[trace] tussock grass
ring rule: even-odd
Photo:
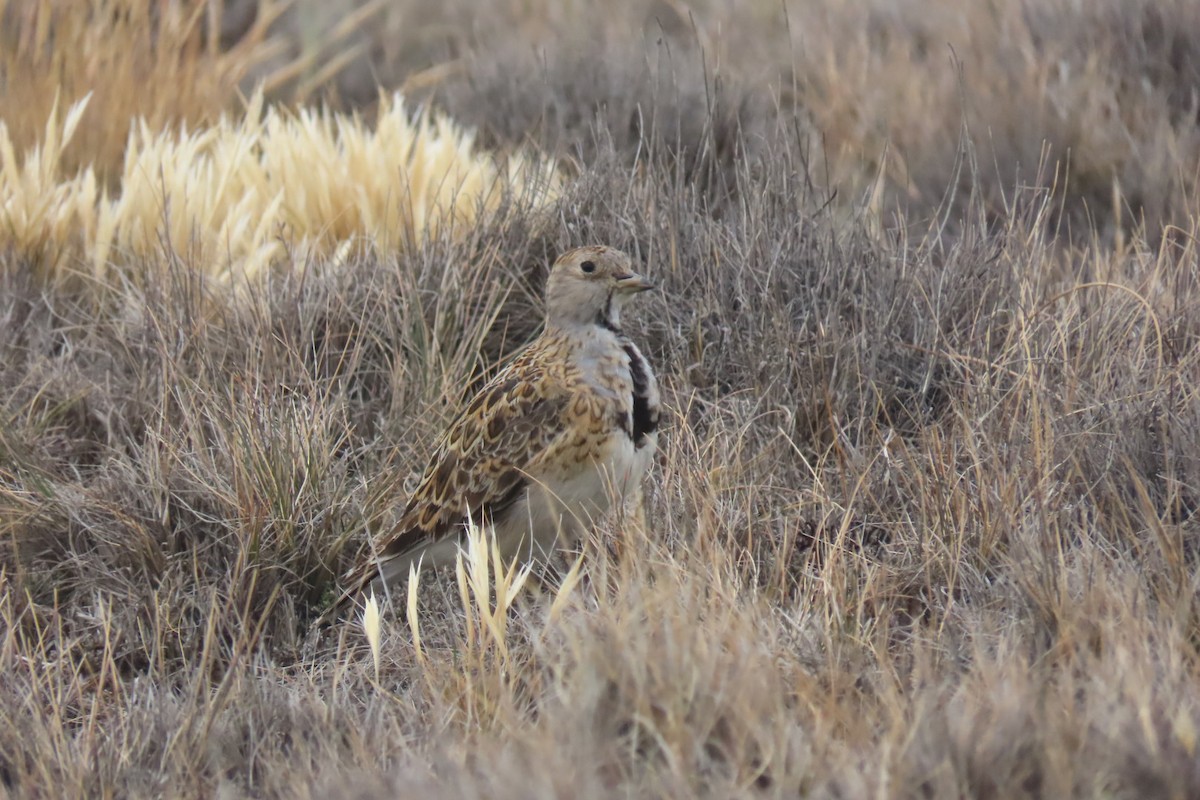
[[[83,278],[100,286],[140,277],[130,267],[176,257],[225,283],[245,283],[273,265],[344,259],[358,249],[406,247],[443,225],[459,231],[511,204],[540,205],[558,189],[554,166],[517,150],[506,157],[476,149],[472,133],[430,109],[407,110],[399,94],[380,94],[369,123],[361,115],[264,101],[263,86],[275,87],[311,70],[293,93],[301,98],[334,79],[350,54],[336,49],[350,32],[367,23],[378,9],[366,5],[331,30],[327,47],[286,60],[287,41],[272,32],[290,4],[265,1],[234,36],[223,36],[221,4],[152,3],[148,0],[102,0],[85,9],[69,3],[0,6],[6,44],[0,64],[0,246],[45,282]],[[327,50],[328,63],[317,69],[313,60]]]
[[[270,0],[260,3],[253,22],[225,47],[221,47],[221,3],[161,3],[154,0],[101,0],[85,3],[56,0],[45,3],[4,2],[0,2],[0,74],[4,79],[0,97],[0,119],[4,120],[16,151],[23,152],[43,143],[43,127],[53,108],[71,104],[90,94],[93,98],[71,148],[56,156],[65,175],[92,167],[104,183],[120,171],[129,135],[140,117],[156,132],[183,122],[198,125],[212,122],[234,102],[242,80],[281,55],[282,41],[270,35],[271,26],[289,4]]]
[[[1162,225],[1122,187],[1120,204],[1100,208],[1054,151],[1029,180],[1015,180],[1004,149],[960,116],[895,118],[928,128],[901,148],[915,183],[938,190],[898,202],[889,170],[865,193],[835,140],[826,172],[808,134],[825,126],[807,93],[819,90],[848,110],[861,82],[748,81],[753,67],[771,73],[791,43],[751,33],[781,26],[775,9],[753,7],[737,30],[719,26],[725,7],[666,8],[657,22],[632,5],[617,5],[584,36],[555,38],[569,6],[526,4],[519,35],[473,43],[464,24],[462,79],[446,79],[432,94],[494,144],[523,139],[576,160],[575,173],[545,210],[505,204],[466,229],[437,228],[411,245],[315,252],[305,270],[282,270],[213,305],[214,283],[173,243],[114,264],[144,278],[106,287],[39,279],[45,261],[7,252],[0,279],[0,785],[17,796],[512,797],[1186,797],[1198,794],[1197,518],[1200,423],[1196,218],[1182,184],[1163,183]],[[562,248],[596,240],[629,249],[664,289],[629,311],[626,326],[658,366],[667,410],[661,456],[647,489],[646,520],[609,519],[586,544],[577,567],[524,581],[474,540],[458,571],[426,572],[383,608],[373,649],[357,615],[328,631],[312,630],[342,571],[397,514],[435,439],[470,386],[535,333],[545,263]],[[1063,30],[1113,57],[1060,80],[1082,98],[1161,63],[1149,32],[1082,21],[1068,29],[1019,21],[1006,3],[960,13],[957,24],[982,26],[987,14],[1015,26],[955,48],[967,70],[897,55],[927,53],[910,20],[935,0],[898,7],[896,24],[867,26],[893,60],[862,65],[862,79],[927,91],[888,70],[935,77],[1031,138],[1056,134],[997,98],[1023,96],[1026,61],[990,61],[989,46]],[[1186,146],[1157,148],[1184,123],[1145,118],[1164,139],[1128,138],[1185,177],[1195,168]],[[804,53],[856,51],[846,4],[824,5],[829,34]],[[1095,174],[1156,187],[1152,160],[1130,158]],[[1146,98],[1183,97],[1182,83],[1157,71]],[[897,101],[882,91],[859,98],[864,121]],[[463,5],[415,6],[428,19],[456,19]],[[530,42],[547,43],[541,67],[517,56]],[[1092,122],[1096,140],[1121,128],[1120,115]],[[1133,3],[1105,14],[1151,14]]]
[[[420,2],[422,19],[445,34],[460,69],[431,91],[455,118],[509,142],[531,135],[590,164],[609,140],[630,159],[643,139],[675,154],[672,167],[686,171],[700,189],[727,188],[730,165],[740,153],[759,151],[773,135],[803,141],[809,179],[835,197],[833,208],[867,207],[894,224],[896,207],[921,224],[949,203],[945,224],[955,225],[972,199],[1000,218],[1016,184],[1063,188],[1059,235],[1086,243],[1094,230],[1110,244],[1140,236],[1154,240],[1171,224],[1187,230],[1195,212],[1200,155],[1193,90],[1200,67],[1192,32],[1200,22],[1197,5],[1189,0],[1101,0],[1083,5],[1070,0],[1049,0],[1032,5],[1010,0],[964,6],[951,0],[894,0],[752,3],[712,0],[644,2],[625,0],[603,6],[543,0],[482,10],[469,0],[451,0],[431,8]],[[379,71],[430,47],[403,35],[401,21],[413,10],[397,6],[376,36],[388,34]],[[795,115],[787,127],[768,124],[777,108]]]
[[[59,174],[62,155],[86,113],[88,98],[72,107],[60,125],[56,108],[50,115],[43,142],[19,159],[5,127],[0,123],[0,151],[5,169],[0,191],[8,235],[0,243],[37,267],[35,272],[48,281],[82,273],[99,284],[136,277],[125,265],[142,264],[163,251],[182,255],[188,263],[224,282],[246,282],[278,263],[303,264],[314,258],[343,260],[358,249],[376,247],[386,250],[408,245],[444,226],[459,232],[505,205],[540,206],[558,188],[554,167],[516,154],[505,163],[473,149],[471,135],[440,115],[410,116],[398,96],[383,100],[373,127],[368,130],[360,118],[306,110],[292,114],[273,106],[264,110],[260,93],[236,119],[224,116],[214,125],[195,131],[153,131],[144,119],[131,135],[117,197],[110,200],[91,167],[70,177]]]

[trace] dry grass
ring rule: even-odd
[[[954,0],[824,0],[813,2],[622,0],[599,7],[575,0],[496,4],[484,13],[470,0],[452,0],[435,6],[413,0],[396,3],[379,29],[383,53],[402,65],[417,46],[403,24],[418,6],[425,24],[443,34],[430,59],[461,65],[456,77],[440,82],[435,93],[455,118],[510,142],[529,135],[590,162],[608,141],[631,157],[642,139],[679,152],[685,171],[694,167],[690,146],[705,142],[717,175],[732,162],[738,146],[755,153],[772,135],[804,140],[810,179],[852,206],[865,205],[894,226],[896,209],[921,223],[941,209],[953,226],[972,197],[996,217],[1003,217],[1015,185],[1058,186],[1064,233],[1086,242],[1094,230],[1112,245],[1139,234],[1155,242],[1165,225],[1186,226],[1195,212],[1200,159],[1195,86],[1200,77],[1200,59],[1191,33],[1200,23],[1200,7],[1190,0],[1047,0],[1033,4],[1008,0],[964,6]],[[767,124],[780,108],[795,118],[789,126]]]
[[[270,25],[287,6],[286,2],[261,2],[256,21],[230,47],[220,48],[219,3],[186,3],[151,0],[105,0],[83,3],[61,0],[39,3],[0,1],[1,40],[0,71],[5,83],[0,95],[0,114],[19,153],[42,142],[43,127],[54,106],[71,104],[87,95],[94,97],[72,148],[62,155],[61,169],[69,174],[88,167],[96,169],[102,182],[120,170],[133,120],[143,118],[155,132],[182,122],[194,125],[212,122],[234,102],[241,80],[279,54],[281,42],[269,36]]]
[[[398,4],[431,32],[409,74],[459,58],[461,73],[437,83],[429,95],[495,146],[530,142],[576,163],[549,216],[512,202],[465,231],[437,230],[406,247],[379,246],[267,275],[218,305],[219,284],[177,245],[108,257],[114,268],[141,280],[46,285],[39,259],[9,253],[0,275],[0,786],[15,796],[512,797],[1187,797],[1200,795],[1199,536],[1200,312],[1186,76],[1199,45],[1186,3],[1097,4],[1073,21],[1061,5],[994,3],[949,17],[939,0],[875,6],[865,27],[848,2],[788,7],[789,30],[775,4],[654,5],[621,4],[571,36],[568,4],[528,3],[480,12],[479,31],[503,23],[512,34],[481,40],[466,21],[467,4]],[[565,246],[603,240],[640,255],[664,290],[631,312],[627,325],[659,367],[669,422],[649,489],[647,524],[614,519],[598,530],[566,581],[509,593],[522,579],[476,541],[457,572],[421,575],[420,586],[384,607],[374,650],[358,617],[325,632],[310,629],[370,531],[394,516],[466,385],[531,336],[546,260]],[[1033,99],[1079,113],[1068,130],[1022,110]],[[1116,91],[1118,115],[1084,114],[1085,100]],[[1027,77],[1040,71],[1057,90],[1033,94]],[[1063,50],[1027,49],[1036,34]],[[962,71],[940,54],[949,37]],[[920,33],[923,17],[951,27]]]
[[[315,259],[342,261],[359,248],[404,248],[445,227],[449,236],[460,236],[484,215],[495,215],[503,205],[539,208],[559,190],[555,168],[517,153],[505,160],[473,149],[472,136],[441,115],[410,115],[399,96],[384,99],[370,128],[358,117],[306,109],[291,113],[272,106],[264,110],[260,92],[236,118],[222,116],[215,124],[196,130],[154,130],[142,119],[131,136],[115,198],[100,186],[92,166],[69,176],[62,173],[63,154],[84,120],[90,97],[72,106],[60,125],[57,109],[52,110],[42,142],[20,158],[4,124],[0,122],[0,205],[5,215],[0,244],[47,283],[83,275],[100,286],[140,276],[128,267],[166,253],[182,254],[191,266],[228,283],[252,280],[274,265],[294,266]]]

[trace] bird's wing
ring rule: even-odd
[[[571,395],[556,381],[552,381],[529,352],[501,372],[481,390],[448,428],[397,526],[380,540],[374,552],[346,577],[347,590],[337,608],[364,590],[385,568],[388,561],[422,549],[446,535],[458,535],[455,529],[469,517],[478,521],[491,518],[516,501],[529,482],[529,469],[564,433],[564,419]]]

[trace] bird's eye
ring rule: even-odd
[[[595,262],[588,260],[590,261],[584,261],[580,266],[581,270],[585,273],[589,274],[594,272],[596,267]]]

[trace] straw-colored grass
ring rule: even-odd
[[[0,253],[0,795],[23,797],[504,798],[1186,798],[1200,796],[1200,221],[1196,198],[1200,7],[1188,0],[652,2],[400,0],[344,41],[327,4],[297,3],[298,28],[352,45],[385,87],[378,115],[287,108],[275,98],[224,101],[164,120],[132,105],[111,121],[83,85],[5,109],[4,199],[11,218]],[[447,422],[493,368],[537,332],[547,262],[564,249],[590,241],[628,249],[661,287],[628,311],[623,324],[656,366],[665,402],[660,452],[646,486],[645,514],[602,520],[574,559],[546,575],[498,562],[481,532],[469,533],[459,569],[427,570],[329,628],[314,627],[345,571],[397,517]],[[95,124],[124,127],[144,117],[108,161],[74,148]],[[511,170],[536,151],[573,166],[569,179]],[[420,168],[448,162],[456,192]],[[345,0],[347,27],[378,4]],[[255,276],[251,292],[211,291]]]
[[[4,123],[0,123],[0,215],[0,243],[47,280],[82,272],[102,284],[163,253],[184,254],[190,264],[220,280],[251,279],[275,263],[303,264],[313,259],[342,260],[359,248],[393,250],[438,234],[441,227],[461,232],[508,201],[535,208],[553,199],[559,185],[553,165],[519,153],[503,160],[473,148],[472,135],[439,114],[407,111],[400,97],[383,98],[374,124],[368,127],[360,117],[306,109],[290,112],[264,106],[259,93],[237,117],[222,116],[214,125],[199,129],[155,130],[141,119],[130,136],[122,176],[111,198],[90,167],[70,176],[61,173],[63,154],[85,118],[90,99],[78,102],[61,118],[53,109],[41,142],[20,157]]]
[[[229,47],[220,47],[220,3],[147,0],[49,0],[45,2],[0,1],[0,77],[0,116],[18,153],[42,143],[43,126],[54,108],[91,94],[92,98],[71,148],[56,154],[55,167],[67,175],[91,167],[104,182],[121,169],[130,131],[140,118],[155,132],[184,122],[194,126],[214,122],[235,100],[242,81],[252,72],[281,57],[283,41],[270,35],[271,26],[290,3],[267,0],[260,3],[254,23]]]

